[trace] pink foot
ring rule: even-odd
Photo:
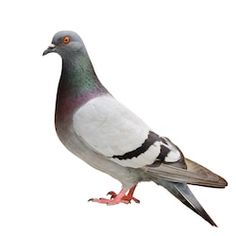
[[[90,201],[100,203],[111,205],[119,204],[120,203],[124,203],[126,204],[131,203],[131,200],[135,201],[136,203],[140,203],[140,201],[134,197],[133,196],[134,191],[136,187],[136,185],[131,188],[130,189],[127,195],[125,193],[127,192],[123,189],[121,190],[119,194],[114,193],[116,192],[110,191],[108,194],[106,194],[111,196],[110,199],[102,198],[98,198],[100,199],[94,198],[88,200]]]
[[[90,201],[104,204],[113,205],[117,204],[122,203],[128,204],[130,202],[122,199],[126,192],[123,188],[117,196],[116,194],[116,197],[110,199],[102,198],[92,198],[87,201]]]
[[[124,203],[127,204],[131,202],[128,201],[124,201],[123,199],[119,200],[115,199],[115,198],[113,199],[99,198],[100,199],[94,198],[87,200],[90,201],[104,204],[111,205],[115,205],[120,203]]]
[[[131,188],[130,189],[127,195],[124,195],[122,198],[123,201],[129,201],[127,202],[131,203],[131,199],[132,200],[137,203],[140,203],[140,200],[136,199],[138,198],[133,197],[133,194],[136,187],[136,185]],[[115,192],[111,191],[106,194],[111,196],[111,199],[115,199],[117,195]]]

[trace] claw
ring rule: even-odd
[[[114,199],[117,195],[114,191],[111,191],[107,193],[107,197],[108,196],[110,195],[110,199]]]
[[[139,204],[140,202],[140,200],[136,198],[132,197],[132,199],[134,202]]]

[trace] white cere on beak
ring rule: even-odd
[[[50,44],[48,47],[51,49],[55,48],[55,44]]]

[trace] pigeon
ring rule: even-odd
[[[120,181],[122,187],[119,193],[110,191],[107,198],[91,198],[89,201],[111,205],[122,203],[128,204],[132,201],[139,203],[140,201],[133,196],[136,187],[139,182],[148,181],[152,181],[168,190],[174,196],[213,226],[217,226],[195,197],[188,186],[188,184],[208,187],[223,188],[227,186],[226,180],[206,168],[191,160],[185,157],[182,151],[169,139],[156,133],[141,119],[121,103],[102,85],[95,72],[87,51],[83,42],[79,35],[72,31],[61,31],[55,34],[50,45],[43,53],[43,55],[54,52],[60,55],[62,59],[62,70],[57,92],[55,115],[55,126],[58,137],[67,149],[91,166],[107,174]]]

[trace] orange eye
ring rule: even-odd
[[[70,37],[66,36],[63,38],[63,43],[66,44],[68,44],[70,41]]]

